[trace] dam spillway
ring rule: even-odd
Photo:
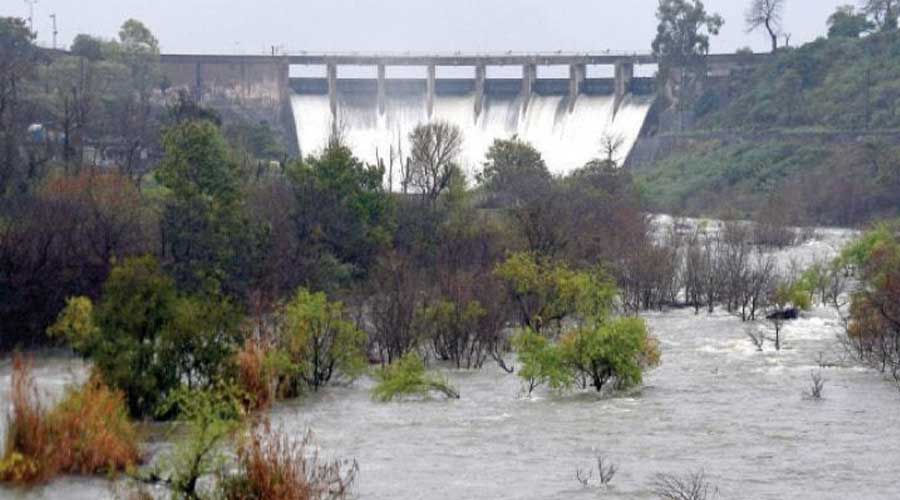
[[[408,134],[418,124],[441,119],[457,124],[463,130],[465,142],[461,161],[471,179],[481,168],[487,148],[494,139],[516,135],[539,148],[553,173],[567,173],[599,155],[603,136],[618,137],[622,142],[617,154],[619,161],[628,156],[654,101],[655,79],[634,77],[636,66],[653,66],[659,62],[651,54],[569,54],[561,53],[515,54],[426,54],[305,53],[274,55],[161,54],[161,64],[172,91],[184,91],[211,108],[276,125],[292,153],[312,154],[323,148],[332,129],[339,128],[358,156],[373,164],[379,157],[388,162],[393,148],[396,158],[409,155]],[[712,54],[707,57],[709,78],[726,81],[735,71],[742,73],[766,60],[767,55]],[[386,78],[386,67],[415,66],[427,68],[426,79],[410,80]],[[377,78],[355,80],[338,78],[338,67],[377,67]],[[474,78],[449,80],[437,78],[437,67],[469,67],[474,69]],[[487,79],[487,68],[520,66],[522,78]],[[546,66],[569,67],[569,79],[538,78],[537,68]],[[325,67],[324,78],[290,78],[292,68]],[[588,67],[614,67],[614,78],[589,78]]]
[[[524,81],[517,79],[484,80],[480,90],[478,80],[457,79],[437,81],[401,79],[383,81],[360,79],[337,80],[330,92],[327,79],[291,79],[291,101],[300,150],[305,154],[317,153],[326,145],[332,130],[336,128],[355,154],[364,161],[374,164],[380,159],[388,166],[391,157],[398,161],[409,154],[408,134],[419,124],[441,120],[457,125],[463,132],[463,150],[460,161],[470,181],[481,170],[488,147],[497,138],[509,139],[514,136],[529,142],[541,152],[550,170],[556,174],[566,174],[601,155],[603,137],[615,137],[622,141],[616,159],[623,162],[638,137],[655,95],[651,79],[634,79],[627,93],[617,97],[613,79],[584,79],[573,94],[568,79],[533,79],[530,95],[523,94]],[[395,187],[399,175],[394,175]]]

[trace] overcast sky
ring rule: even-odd
[[[625,51],[648,51],[656,26],[654,16],[657,0],[36,0],[34,22],[40,41],[51,42],[51,13],[57,13],[60,45],[66,45],[80,32],[113,38],[122,22],[131,16],[146,23],[159,38],[164,52],[259,53],[276,44],[290,51],[535,51],[595,51],[609,49]],[[794,43],[809,41],[824,33],[826,20],[835,7],[855,0],[786,0],[785,25]],[[731,51],[746,45],[763,52],[768,44],[762,33],[746,34],[742,16],[749,0],[706,0],[707,9],[722,14],[727,20],[722,34],[713,41],[713,52]],[[27,0],[1,0],[0,14],[28,17]]]

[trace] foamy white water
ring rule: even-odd
[[[628,96],[615,114],[613,97],[580,95],[573,110],[569,112],[566,98],[561,96],[533,96],[525,113],[520,99],[487,98],[480,116],[476,117],[474,110],[474,96],[439,96],[435,98],[433,120],[442,120],[458,125],[464,132],[464,149],[461,160],[470,180],[482,167],[486,151],[496,138],[510,138],[515,135],[531,143],[541,152],[550,170],[556,174],[566,174],[601,155],[601,138],[607,135],[619,136],[623,141],[617,157],[620,162],[626,157],[636,141],[653,100],[652,96]],[[419,124],[428,122],[427,106],[424,96],[389,97],[384,115],[379,115],[374,99],[366,102],[341,97],[338,107],[338,125],[357,156],[369,163],[375,163],[380,155],[387,165],[391,149],[402,149],[403,157],[409,154],[408,134]],[[317,153],[325,146],[333,124],[327,95],[293,95],[292,102],[300,148],[304,155]],[[394,184],[398,184],[396,172]]]

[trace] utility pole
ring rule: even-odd
[[[29,28],[32,33],[34,33],[34,20],[33,22],[34,14],[34,7],[38,2],[38,0],[24,0],[27,5],[28,3],[29,9],[29,15],[28,20],[29,24]]]
[[[52,20],[52,47],[55,51],[57,48],[57,37],[58,33],[57,26],[57,17],[55,13],[49,15]]]

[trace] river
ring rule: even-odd
[[[642,389],[609,398],[591,394],[557,395],[539,390],[531,397],[523,397],[519,379],[491,365],[479,371],[445,371],[461,392],[461,399],[376,403],[370,397],[371,380],[363,379],[347,387],[332,387],[310,397],[280,404],[272,411],[272,423],[299,437],[310,427],[325,455],[357,459],[360,465],[358,496],[365,499],[525,499],[654,498],[650,484],[654,474],[704,470],[722,499],[887,499],[900,497],[900,391],[874,371],[858,366],[846,357],[838,341],[840,326],[835,312],[820,307],[785,327],[783,351],[777,352],[769,345],[759,353],[748,339],[739,320],[723,312],[694,314],[689,309],[645,314],[652,331],[661,341],[663,364],[647,374]],[[0,489],[0,498],[96,498],[113,496],[107,480],[69,477],[28,493]],[[42,386],[56,391],[68,381],[83,376],[84,367],[72,359],[40,359],[37,375]],[[590,467],[600,453],[620,467],[608,489],[585,488],[575,480],[576,469]],[[821,240],[784,252],[782,256],[802,259],[831,252],[846,235],[837,231],[823,234]],[[823,400],[805,398],[812,371],[820,370],[826,380]],[[8,401],[9,361],[0,364],[0,397]],[[819,355],[838,366],[819,368]]]

